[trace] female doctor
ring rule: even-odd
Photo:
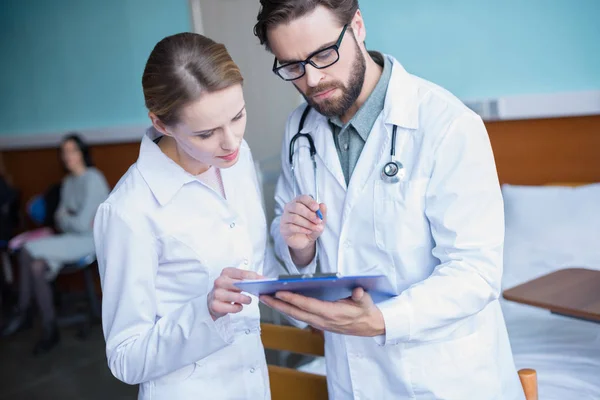
[[[153,125],[143,137],[138,160],[121,179],[108,199],[99,207],[95,220],[95,239],[103,292],[103,324],[109,368],[118,379],[129,384],[140,384],[138,399],[270,399],[266,362],[260,337],[258,300],[239,292],[233,284],[238,280],[258,278],[263,271],[266,243],[266,223],[250,148],[243,140],[246,118],[241,73],[224,46],[198,34],[184,33],[164,38],[156,45],[147,62],[142,79],[145,102]]]

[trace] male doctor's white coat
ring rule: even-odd
[[[489,139],[481,119],[447,91],[406,72],[393,58],[393,68],[384,107],[370,134],[347,187],[327,119],[312,109],[302,131],[313,136],[317,154],[319,200],[328,207],[326,228],[317,243],[317,254],[322,272],[338,272],[342,274],[383,273],[400,289],[409,283],[410,287],[399,295],[378,305],[384,316],[386,332],[383,337],[359,337],[325,333],[328,389],[332,399],[446,399],[459,400],[524,399],[523,393],[514,364],[504,320],[498,300],[502,273],[504,227],[502,198]],[[282,172],[276,190],[276,217],[271,228],[277,253],[289,273],[314,272],[316,261],[304,268],[296,268],[279,230],[284,205],[293,199],[293,179],[288,160],[290,138],[298,131],[300,117],[304,109],[302,104],[288,119],[282,153]],[[314,194],[314,176],[306,139],[299,139],[296,145],[296,175],[300,194]],[[398,125],[396,155],[407,171],[404,179],[396,184],[384,183],[380,176],[384,164],[389,161],[392,126]]]

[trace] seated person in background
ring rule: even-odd
[[[29,241],[24,244],[19,256],[20,266],[19,298],[17,311],[8,322],[2,332],[2,336],[8,336],[22,328],[27,319],[27,312],[31,304],[32,295],[34,292],[43,323],[41,340],[35,345],[34,354],[48,351],[58,343],[59,339],[51,288],[49,282],[54,279],[64,264],[77,261],[94,251],[94,245],[92,225],[97,208],[108,196],[109,188],[102,173],[93,166],[88,147],[76,133],[65,137],[60,146],[60,157],[68,174],[63,180],[59,205],[55,215],[56,224],[60,232],[51,236]]]
[[[11,179],[6,170],[3,162],[2,153],[0,153],[0,263],[1,267],[0,272],[0,306],[4,307],[6,304],[10,304],[10,284],[12,281],[12,271],[9,258],[6,251],[8,242],[14,233],[18,222],[18,194],[11,183]]]
[[[16,217],[11,213],[11,209],[17,197],[17,192],[12,185],[10,177],[5,168],[3,161],[2,155],[0,152],[0,249],[5,248],[6,242],[10,239],[16,224]]]
[[[11,238],[8,243],[8,249],[12,252],[17,252],[22,249],[25,243],[53,235],[60,230],[56,226],[55,214],[60,200],[60,194],[62,182],[52,184],[43,194],[35,196],[29,200],[26,206],[27,213],[31,221],[40,227],[23,232]]]

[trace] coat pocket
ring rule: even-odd
[[[417,399],[428,399],[432,398],[453,400],[472,399],[497,399],[500,392],[500,379],[497,367],[493,359],[490,342],[481,337],[480,331],[475,332],[460,338],[441,342],[429,343],[406,349],[412,387]]]
[[[390,251],[396,251],[402,248],[418,247],[423,245],[429,235],[429,225],[425,213],[425,196],[429,178],[423,178],[391,184],[379,180],[375,181],[374,190],[374,219],[375,239],[378,247],[383,250]]]

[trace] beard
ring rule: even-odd
[[[315,87],[309,88],[306,94],[300,92],[308,104],[321,114],[329,118],[336,116],[341,116],[345,114],[356,101],[360,94],[364,83],[366,67],[366,61],[355,39],[354,39],[356,46],[356,55],[352,65],[352,70],[347,85],[340,81],[336,81],[319,84]],[[332,89],[339,89],[341,92],[341,96],[330,98],[317,102],[311,97],[315,94],[322,93]]]

